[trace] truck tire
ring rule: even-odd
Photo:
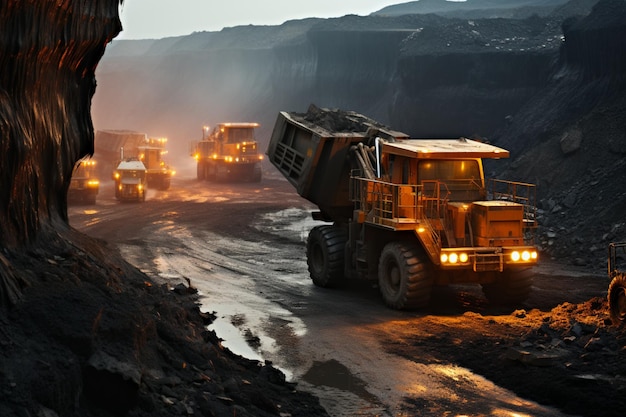
[[[160,181],[158,189],[161,191],[165,191],[169,189],[171,185],[171,182],[169,177],[162,177]]]
[[[378,278],[380,291],[386,305],[394,309],[413,309],[425,307],[429,304],[433,283],[433,276],[428,264],[424,259],[422,251],[415,245],[404,242],[393,242],[386,245],[381,253],[378,268]]]
[[[261,182],[262,178],[262,171],[261,166],[257,164],[253,168],[251,177],[251,181],[256,183]]]
[[[608,300],[610,316],[614,324],[618,325],[626,322],[626,274],[619,273],[613,278],[609,286],[608,293]]]
[[[345,254],[345,247],[347,240],[347,231],[339,227],[328,225],[314,227],[309,234],[306,247],[308,269],[312,280],[315,285],[326,288],[335,286],[343,278]]]
[[[482,284],[483,293],[491,304],[500,305],[517,305],[523,303],[529,296],[533,282],[534,275],[531,269],[526,269],[522,270],[511,270],[500,273],[495,282]]]
[[[206,179],[205,168],[205,164],[203,163],[198,162],[197,165],[197,180],[202,181]]]

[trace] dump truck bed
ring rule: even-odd
[[[361,143],[369,143],[376,137],[391,139],[409,137],[404,133],[392,131],[375,121],[357,113],[314,108],[305,114],[299,113],[279,112],[267,152],[270,161],[287,179],[296,189],[299,195],[317,205],[325,216],[332,220],[346,220],[352,217],[353,205],[349,195],[349,180],[351,168],[349,153],[351,146]]]

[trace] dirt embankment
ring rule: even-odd
[[[2,393],[0,416],[30,415],[61,416],[65,415],[100,416],[126,415],[130,416],[223,415],[257,416],[296,415],[320,416],[326,414],[316,398],[298,391],[295,385],[285,382],[285,376],[270,364],[244,359],[222,348],[219,338],[204,327],[214,320],[212,316],[200,312],[194,290],[183,284],[174,288],[158,285],[123,260],[112,246],[70,230],[29,251],[3,254],[15,273],[28,283],[18,304],[14,308],[0,310],[0,389]]]

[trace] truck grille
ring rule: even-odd
[[[240,154],[244,156],[249,155],[256,155],[257,153],[256,145],[254,144],[249,144],[241,146]]]
[[[503,255],[500,253],[492,253],[484,254],[478,253],[474,255],[473,264],[473,271],[478,272],[494,271],[503,272]]]

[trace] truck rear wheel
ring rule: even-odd
[[[310,276],[315,285],[322,287],[331,287],[335,285],[343,278],[345,254],[345,247],[347,240],[347,233],[345,229],[339,227],[327,225],[314,227],[310,232],[307,241],[307,263]]]
[[[162,177],[160,181],[158,189],[162,191],[165,191],[169,189],[171,185],[171,181],[169,177]]]
[[[490,303],[500,305],[513,305],[520,304],[526,300],[530,293],[533,282],[534,275],[531,269],[526,269],[522,270],[511,270],[500,273],[495,282],[482,284],[483,292]]]
[[[395,309],[412,309],[425,307],[429,303],[433,282],[433,277],[428,265],[425,261],[421,250],[413,244],[402,242],[393,242],[386,245],[381,254],[378,269],[378,279],[381,294],[386,305]]]
[[[200,181],[202,181],[206,179],[205,168],[205,164],[203,163],[198,162],[197,165],[197,179]]]
[[[626,275],[620,273],[613,278],[609,286],[608,293],[608,299],[610,316],[614,324],[620,324],[626,322]]]

